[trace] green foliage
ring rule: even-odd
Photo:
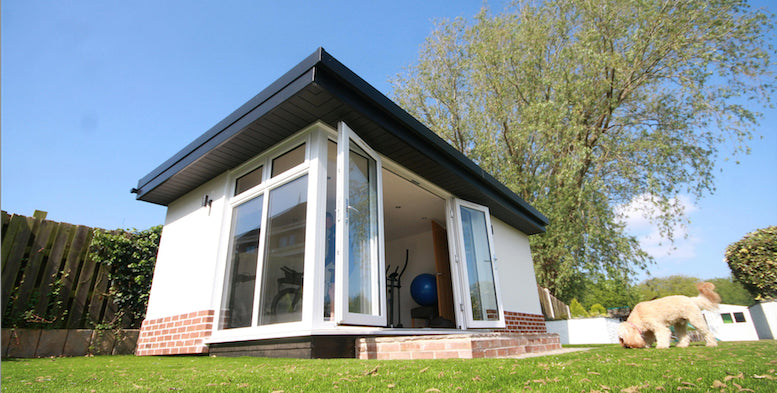
[[[592,317],[605,316],[607,316],[607,309],[600,304],[596,304],[592,305],[589,311],[589,315]]]
[[[35,290],[29,298],[25,309],[20,313],[12,314],[12,307],[8,307],[5,311],[2,320],[2,328],[44,329],[58,329],[65,328],[68,314],[63,301],[62,292],[64,288],[64,281],[68,278],[69,273],[61,271],[54,274],[53,281],[47,285],[51,288],[47,293],[45,301],[45,308],[41,315],[36,312],[36,306],[41,296],[40,290]],[[11,292],[10,297],[10,303],[14,303],[18,300],[19,292],[19,288],[15,287]]]
[[[753,298],[740,283],[736,282],[730,278],[717,278],[705,280],[701,280],[695,277],[691,277],[682,275],[672,275],[674,276],[652,278],[644,281],[633,287],[637,297],[637,301],[651,300],[660,297],[673,295],[698,296],[698,291],[696,287],[697,282],[706,281],[711,282],[716,286],[715,290],[721,297],[721,303],[750,306],[755,303]],[[628,304],[633,307],[637,302]]]
[[[591,316],[577,299],[572,299],[569,305],[571,314],[573,318],[583,318]]]
[[[600,277],[595,280],[587,280],[585,284],[583,293],[581,297],[581,303],[585,306],[590,308],[594,304],[600,304],[606,308],[632,307],[639,301],[635,289],[625,277],[620,279],[613,279],[604,277]]]
[[[658,225],[664,238],[674,239],[673,229],[686,221],[679,195],[701,198],[714,187],[715,162],[722,150],[731,155],[744,151],[761,114],[751,109],[768,102],[775,86],[770,65],[775,52],[771,44],[771,16],[738,0],[703,2],[550,0],[541,2],[513,1],[504,12],[495,15],[485,8],[474,18],[440,22],[422,47],[419,60],[394,80],[396,102],[550,218],[548,232],[530,238],[538,283],[563,301],[582,296],[588,279],[602,274],[622,281],[653,262],[635,237],[628,234],[619,207],[636,200],[647,200],[643,213]]]
[[[676,295],[683,295],[693,297],[699,294],[695,284],[703,281],[695,277],[680,275],[671,275],[673,276],[652,278],[644,281],[638,284],[635,289],[638,297],[639,302],[667,296]]]
[[[748,234],[742,239],[728,246],[725,252],[725,258],[736,280],[757,300],[777,300],[777,226],[771,226]]]
[[[707,280],[716,286],[715,290],[721,297],[721,303],[748,306],[755,304],[755,300],[751,294],[747,291],[741,283],[735,281],[731,277],[727,278],[718,278]]]
[[[114,328],[123,325],[135,326],[141,322],[145,315],[161,233],[162,226],[156,226],[144,231],[128,230],[120,230],[110,231],[96,230],[91,244],[90,255],[98,264],[102,264],[110,268],[109,278],[112,283],[108,293],[118,308],[113,326],[102,326],[106,328]]]

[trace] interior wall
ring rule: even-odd
[[[405,260],[405,250],[409,250],[408,266],[400,281],[400,308],[401,314],[396,314],[396,305],[395,308],[395,325],[400,321],[405,328],[413,327],[410,317],[410,309],[420,306],[411,298],[410,286],[413,279],[420,274],[425,273],[434,274],[435,270],[433,241],[430,222],[429,231],[401,238],[386,240],[386,255],[387,275],[394,271],[397,267],[401,270]],[[420,319],[417,326],[424,326]],[[398,315],[402,316],[397,319]]]

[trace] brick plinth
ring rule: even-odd
[[[211,336],[214,320],[214,310],[205,310],[196,312],[149,320],[144,320],[141,327],[136,354],[140,356],[194,354],[208,354],[208,348],[204,343],[205,338]]]
[[[504,311],[506,327],[503,329],[498,330],[500,331],[510,333],[547,333],[547,330],[544,317],[543,315],[530,314],[507,311]]]
[[[360,359],[379,359],[384,360],[466,358],[490,358],[513,357],[526,353],[540,352],[561,349],[560,340],[558,334],[547,334],[482,333],[480,334],[461,334],[430,336],[374,337],[364,337],[356,340],[356,357]]]

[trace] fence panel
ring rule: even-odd
[[[569,319],[570,317],[569,307],[552,295],[548,289],[537,285],[538,293],[543,314],[547,320]]]
[[[3,328],[19,322],[57,328],[88,329],[102,323],[110,323],[114,316],[116,306],[107,294],[110,284],[108,279],[109,271],[89,258],[89,248],[94,232],[93,228],[45,220],[46,212],[35,211],[34,217],[11,215],[4,211],[0,215],[2,219],[2,241],[0,258],[2,258],[2,302]]]

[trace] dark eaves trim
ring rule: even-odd
[[[313,69],[320,60],[324,48],[320,48],[262,91],[174,155],[138,181],[138,188],[133,189],[133,193],[137,193],[137,199],[141,199],[144,194],[152,190],[177,172],[203,156],[209,150],[233,136],[243,128],[265,112],[257,109],[272,103],[273,99],[278,99],[282,92],[284,99],[313,81]]]
[[[139,200],[146,194],[204,156],[209,151],[237,134],[245,127],[265,114],[274,107],[312,83],[316,83],[338,95],[353,106],[360,108],[365,113],[370,113],[389,120],[380,122],[382,126],[409,141],[419,151],[435,157],[470,183],[478,187],[494,201],[535,224],[537,232],[544,232],[549,220],[533,207],[461,153],[328,53],[322,47],[318,49],[262,91],[141,179],[132,191]]]

